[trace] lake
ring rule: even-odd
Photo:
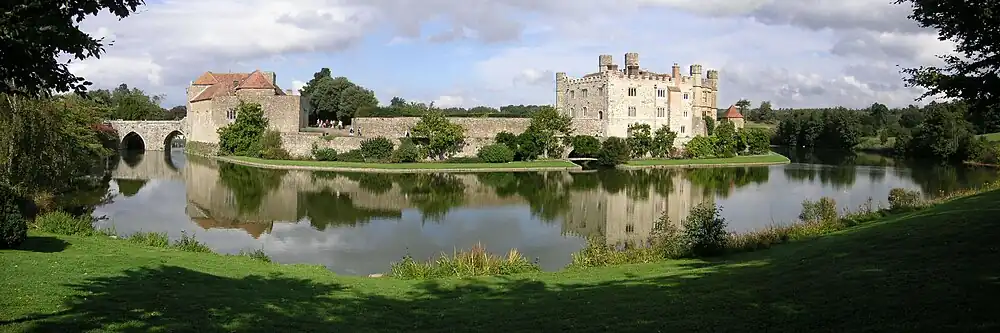
[[[884,204],[891,188],[917,189],[929,195],[977,186],[998,178],[997,169],[966,167],[909,167],[877,155],[824,156],[791,154],[792,164],[778,166],[624,171],[613,170],[533,173],[415,174],[373,174],[267,170],[224,163],[175,150],[122,155],[112,179],[113,201],[96,208],[94,215],[108,217],[97,224],[114,227],[123,236],[138,231],[166,232],[173,238],[191,234],[219,253],[236,253],[242,250],[263,249],[275,262],[320,264],[339,274],[362,275],[387,272],[390,264],[407,254],[422,260],[480,243],[497,254],[515,247],[529,258],[537,258],[544,270],[556,270],[565,266],[591,235],[603,235],[610,243],[645,240],[657,220],[664,214],[678,224],[693,206],[710,199],[719,204],[731,230],[738,232],[796,220],[803,200],[833,197],[842,208],[855,209],[870,199]]]

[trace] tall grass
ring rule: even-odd
[[[993,182],[979,188],[953,192],[925,200],[919,191],[892,189],[888,198],[889,207],[876,206],[872,197],[854,210],[844,210],[838,213],[836,200],[825,196],[816,201],[804,200],[799,221],[784,225],[773,225],[742,233],[725,233],[721,231],[726,225],[725,220],[720,217],[720,208],[708,203],[695,207],[679,228],[668,221],[664,213],[648,241],[638,244],[606,244],[602,237],[589,237],[587,246],[573,255],[573,260],[568,268],[593,267],[650,262],[669,259],[708,257],[722,254],[755,251],[790,242],[817,237],[873,222],[890,214],[901,214],[923,209],[931,205],[954,199],[1000,188],[1000,182]]]
[[[423,262],[415,260],[412,256],[406,255],[401,261],[392,263],[389,276],[406,279],[419,279],[452,276],[462,277],[492,275],[506,275],[518,273],[540,271],[540,267],[536,262],[530,261],[526,258],[516,249],[512,249],[504,256],[488,253],[483,244],[479,243],[468,250],[456,250],[451,256],[443,253],[438,259]]]
[[[271,258],[261,249],[256,249],[248,251],[241,250],[238,255],[241,256],[245,256],[255,260],[268,263],[272,262]]]
[[[169,236],[165,232],[161,233],[151,232],[137,232],[124,239],[133,244],[154,247],[158,247],[165,248],[170,246]]]

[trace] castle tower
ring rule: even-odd
[[[694,64],[690,66],[690,75],[692,78],[692,85],[696,87],[702,87],[702,66],[698,64]]]
[[[718,71],[716,70],[708,70],[707,72],[708,86],[711,90],[716,91],[718,90]]]
[[[612,55],[599,55],[599,72],[603,73],[604,72],[613,71],[615,68]]]
[[[630,52],[625,54],[625,58],[626,74],[629,75],[639,75],[639,57],[638,53]]]
[[[565,106],[567,102],[566,99],[566,85],[568,80],[566,72],[555,72],[556,90],[556,96],[555,107],[558,112],[562,113],[566,113]]]

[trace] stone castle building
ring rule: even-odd
[[[600,55],[598,71],[578,78],[569,76],[564,72],[556,72],[556,109],[574,119],[599,120],[600,134],[606,137],[628,137],[628,126],[637,123],[649,124],[654,131],[664,125],[678,134],[674,145],[681,146],[695,136],[706,135],[704,117],[717,117],[718,70],[710,70],[703,73],[701,65],[690,65],[689,76],[682,76],[678,64],[673,65],[671,73],[667,74],[653,72],[640,68],[638,53],[625,53],[625,67],[621,70],[610,55]]]
[[[306,127],[308,118],[300,96],[293,94],[291,90],[282,91],[275,83],[276,77],[274,73],[257,70],[251,73],[220,73],[206,72],[191,83],[187,90],[187,119],[190,133],[185,133],[187,140],[218,145],[219,140],[217,129],[225,126],[234,121],[236,117],[236,108],[240,101],[259,103],[262,107],[265,117],[269,120],[271,129],[285,133],[298,132],[300,128]]]

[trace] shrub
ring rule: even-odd
[[[516,151],[518,147],[518,142],[517,135],[509,132],[503,131],[504,132],[497,133],[495,137],[495,143],[505,145],[513,151]]]
[[[465,143],[465,129],[460,125],[452,123],[445,117],[442,112],[427,112],[414,126],[411,130],[412,137],[421,138],[428,155],[437,158],[442,158],[449,157],[455,153],[459,152]]]
[[[9,198],[0,198],[0,212],[0,249],[16,248],[27,239],[27,223],[23,218],[17,206]]]
[[[630,159],[631,151],[627,142],[620,138],[614,137],[610,137],[602,143],[602,147],[598,156],[598,164],[605,166],[613,166],[625,163]]]
[[[248,257],[255,260],[268,263],[272,262],[271,258],[261,249],[256,249],[251,251],[247,251],[241,250],[238,255]]]
[[[38,216],[35,220],[35,226],[40,230],[51,233],[65,235],[90,235],[94,234],[93,220],[89,217],[77,217],[61,211],[54,211]]]
[[[674,144],[677,134],[669,129],[668,125],[664,125],[654,132],[652,146],[650,152],[653,157],[660,158],[669,157],[671,156],[671,152],[674,148]]]
[[[423,160],[422,152],[419,147],[410,140],[403,139],[399,146],[393,153],[391,159],[395,163],[411,163]]]
[[[451,257],[443,254],[436,260],[424,262],[418,262],[408,255],[399,262],[392,263],[389,275],[397,278],[410,279],[416,279],[453,276],[463,277],[468,276],[504,275],[528,272],[535,272],[540,271],[540,266],[535,262],[530,261],[515,249],[511,249],[506,256],[499,256],[488,253],[481,244],[478,244],[468,251],[457,251]]]
[[[641,158],[647,155],[653,147],[653,138],[651,134],[651,128],[649,124],[636,123],[629,125],[627,142],[630,149],[631,157],[634,158]]]
[[[189,236],[182,231],[181,238],[173,244],[173,248],[174,247],[183,251],[192,252],[196,252],[209,253],[213,251],[206,245],[197,240],[194,235]]]
[[[693,138],[684,145],[684,155],[688,158],[707,158],[715,156],[716,151],[716,141],[715,137],[710,137],[698,136]]]
[[[451,163],[484,163],[484,161],[478,157],[453,157],[451,158],[446,159],[442,162]]]
[[[836,222],[839,217],[835,200],[828,197],[823,197],[816,201],[806,200],[802,201],[802,210],[799,216],[800,220],[804,222],[831,223]]]
[[[573,147],[572,157],[580,157],[593,158],[597,157],[601,149],[601,142],[595,137],[587,135],[578,135],[573,137],[571,143]]]
[[[720,254],[726,249],[728,238],[728,234],[726,230],[727,224],[726,220],[721,217],[721,209],[711,202],[704,202],[692,208],[688,216],[684,221],[683,238],[693,255],[700,256],[710,256]]]
[[[231,111],[237,113],[235,121],[228,125],[218,129],[219,139],[219,155],[227,155],[246,156],[257,157],[260,151],[259,149],[255,150],[254,145],[259,141],[266,130],[269,124],[268,120],[264,117],[263,111],[260,104],[254,103],[240,102],[236,109]]]
[[[335,157],[337,161],[346,162],[365,162],[365,158],[359,149],[355,149],[339,154]]]
[[[384,137],[376,137],[363,140],[360,145],[360,150],[363,157],[368,160],[377,161],[387,161],[391,156],[395,145],[388,139]]]
[[[282,147],[281,137],[279,132],[271,130],[267,130],[253,145],[251,157],[256,157],[265,159],[280,160],[287,160],[292,158],[289,152]]]
[[[662,256],[654,248],[646,246],[639,246],[631,243],[607,244],[605,238],[598,236],[592,236],[587,239],[586,247],[577,252],[572,255],[572,262],[566,267],[570,269],[581,268],[612,266],[617,265],[654,262],[662,260]]]
[[[545,152],[544,134],[537,131],[527,130],[517,136],[516,140],[517,144],[517,148],[515,151],[515,160],[526,161],[534,160]]]
[[[901,188],[894,188],[890,190],[888,198],[890,210],[908,210],[922,207],[924,203],[919,191],[909,190]]]
[[[492,144],[481,147],[477,153],[478,158],[487,163],[507,163],[514,160],[514,153],[508,146],[501,144]]]
[[[770,131],[762,128],[743,128],[739,132],[740,143],[738,149],[740,153],[745,152],[752,155],[760,155],[768,153],[770,150]]]
[[[158,247],[165,248],[170,246],[169,236],[165,233],[147,232],[137,232],[126,238],[127,241],[134,244],[153,247]]]
[[[689,256],[691,252],[689,245],[684,239],[684,235],[681,229],[672,223],[667,216],[667,211],[664,212],[654,226],[650,238],[650,245],[662,258],[675,259]]]
[[[319,148],[315,146],[313,150],[312,149],[313,159],[320,161],[337,161],[337,151],[332,148]]]

